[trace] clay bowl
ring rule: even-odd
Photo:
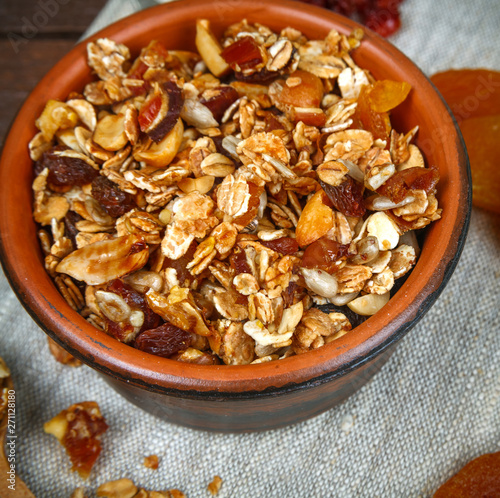
[[[353,55],[359,65],[370,70],[377,79],[405,80],[413,86],[410,98],[394,112],[392,117],[396,130],[407,131],[417,124],[421,127],[416,142],[426,156],[427,163],[436,165],[440,170],[439,201],[444,216],[426,232],[420,259],[407,280],[382,311],[367,320],[354,331],[320,349],[280,361],[248,366],[201,366],[181,363],[146,354],[120,343],[94,328],[68,306],[44,270],[34,223],[31,218],[33,166],[28,154],[28,143],[36,132],[34,123],[49,98],[65,99],[71,91],[80,90],[91,78],[85,55],[85,42],[79,44],[51,70],[30,95],[13,125],[3,151],[0,173],[0,204],[1,256],[6,275],[22,304],[41,328],[69,352],[104,375],[111,386],[135,404],[172,422],[195,428],[231,432],[271,429],[303,421],[336,405],[368,381],[386,360],[390,351],[435,302],[454,270],[465,240],[469,217],[471,196],[468,163],[462,139],[446,106],[430,82],[414,64],[388,42],[369,31],[362,45]],[[146,10],[113,24],[91,38],[109,37],[128,45],[135,54],[152,39],[160,39],[168,48],[194,49],[195,18],[210,18],[218,35],[228,25],[244,18],[263,23],[278,31],[285,26],[292,26],[314,39],[324,37],[332,27],[345,34],[360,26],[354,22],[324,10],[296,2],[285,1],[247,0],[232,2],[186,0]]]

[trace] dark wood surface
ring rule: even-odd
[[[105,4],[107,0],[1,0],[0,5],[0,148],[2,148],[8,129],[18,110],[29,93],[48,70],[65,54],[71,49]]]

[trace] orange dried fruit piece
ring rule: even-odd
[[[392,128],[388,112],[377,112],[371,107],[370,100],[371,87],[365,85],[361,90],[358,100],[358,104],[355,112],[352,117],[353,123],[351,126],[352,129],[363,129],[372,133],[374,139],[389,140],[390,133]]]
[[[73,465],[72,470],[77,471],[82,478],[87,478],[101,451],[100,438],[103,433],[108,429],[108,427],[97,403],[92,401],[79,402],[62,411],[49,421],[44,424],[44,431],[55,436],[65,448],[70,458]]]
[[[330,202],[327,196],[323,190],[319,190],[311,197],[305,206],[299,218],[296,230],[296,240],[300,247],[304,247],[310,244],[326,234],[333,226],[334,220],[334,215],[333,210],[329,206]]]
[[[390,111],[402,103],[408,95],[411,89],[411,85],[406,82],[401,82],[389,80],[381,80],[376,82],[368,95],[370,106],[372,110],[378,113],[382,113]]]
[[[279,99],[282,104],[287,105],[291,105],[295,107],[308,108],[319,108],[324,92],[323,85],[319,77],[306,71],[301,70],[297,70],[289,75],[284,84]]]
[[[455,475],[442,485],[434,494],[434,498],[462,498],[485,497],[491,497],[500,496],[500,452],[483,455],[473,460],[466,465]]]
[[[459,123],[464,120],[470,118],[495,114],[500,114],[500,72],[486,69],[461,69],[457,70],[450,70],[435,74],[431,76],[431,80],[450,107],[455,117]]]
[[[463,69],[446,71],[432,76],[431,79],[447,102],[459,124],[466,145],[471,167],[473,190],[473,205],[500,213],[500,198],[498,194],[500,186],[500,170],[498,166],[500,158],[500,72],[482,69]]]
[[[465,120],[460,123],[460,127],[467,149],[471,168],[474,205],[500,213],[500,131],[500,113],[499,115],[479,117]]]

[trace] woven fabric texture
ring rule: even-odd
[[[426,497],[471,459],[487,452],[500,451],[500,217],[474,208],[468,240],[455,273],[436,304],[400,344],[385,366],[367,385],[341,405],[309,421],[284,429],[257,434],[227,435],[197,432],[161,421],[130,404],[108,387],[99,375],[86,366],[74,369],[57,364],[48,351],[46,338],[17,301],[2,273],[0,280],[0,354],[11,367],[17,394],[17,464],[20,475],[37,497],[68,497],[77,486],[84,486],[91,497],[100,483],[125,476],[147,489],[180,488],[191,498],[210,496],[206,488],[215,474],[224,479],[218,498],[237,497]],[[402,5],[402,30],[390,39],[428,74],[452,67],[488,67],[500,70],[499,34],[500,12],[498,1],[406,0]],[[69,470],[69,459],[54,438],[43,433],[43,423],[71,404],[82,400],[97,400],[110,427],[103,439],[104,452],[86,483]],[[96,30],[140,8],[138,0],[110,0],[90,30]],[[161,463],[157,471],[143,467],[144,456],[158,454]]]

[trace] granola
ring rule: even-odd
[[[419,127],[402,133],[392,129],[389,112],[408,96],[409,84],[385,80],[377,81],[350,57],[363,38],[359,30],[348,35],[332,31],[322,40],[310,40],[290,26],[277,33],[263,25],[243,21],[230,26],[218,40],[206,19],[196,21],[196,52],[167,49],[160,41],[153,41],[134,59],[126,46],[104,38],[88,43],[88,62],[98,79],[87,84],[81,94],[72,93],[65,102],[50,99],[36,123],[39,130],[28,147],[35,165],[34,210],[46,268],[69,305],[94,325],[120,341],[145,352],[190,363],[240,365],[266,362],[310,351],[349,333],[362,319],[351,321],[346,316],[370,316],[386,305],[399,280],[413,268],[420,252],[414,232],[441,217],[435,190],[440,175],[433,166],[427,167],[422,153],[412,141]]]

